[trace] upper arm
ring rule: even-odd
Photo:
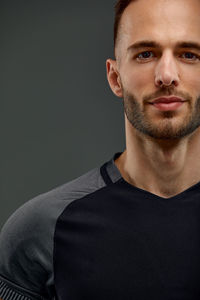
[[[4,226],[0,234],[0,297],[3,300],[21,299],[25,300],[34,299],[52,299],[51,295],[53,282],[52,252],[53,243],[52,230],[46,219],[39,201],[34,199],[33,201],[28,202],[16,211],[8,220]]]

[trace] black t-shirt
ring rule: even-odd
[[[15,212],[4,226],[0,236],[0,297],[4,300],[54,299],[65,300],[103,300],[111,299],[120,300],[141,300],[145,299],[164,300],[200,300],[200,183],[196,184],[183,192],[170,198],[163,198],[129,184],[122,177],[113,161],[121,154],[117,152],[110,161],[105,163],[102,167],[94,169],[74,180],[49,192],[32,199]]]

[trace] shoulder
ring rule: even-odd
[[[0,285],[2,281],[7,288],[12,287],[17,292],[27,294],[26,290],[34,293],[38,295],[43,295],[47,298],[52,293],[53,285],[53,266],[52,262],[53,250],[53,239],[56,222],[58,218],[65,208],[72,202],[98,190],[104,187],[105,183],[100,172],[100,168],[95,168],[71,181],[48,192],[31,199],[18,209],[8,220],[1,231],[0,238]],[[11,282],[15,284],[13,286]]]

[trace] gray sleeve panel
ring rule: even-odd
[[[57,219],[63,211],[71,202],[97,190],[104,187],[105,184],[100,174],[100,168],[95,168],[87,173],[47,193],[38,196],[26,203],[15,212],[8,220],[1,231],[0,238],[0,280],[1,288],[4,284],[3,293],[0,288],[0,297],[4,300],[17,299],[21,300],[27,298],[21,297],[17,297],[17,291],[16,287],[18,287],[18,292],[23,289],[27,290],[25,296],[31,299],[38,299],[33,297],[33,294],[38,295],[39,299],[53,299],[54,291],[53,256],[53,244],[54,232]],[[10,298],[4,295],[6,291],[9,293],[11,290],[16,291],[16,298]],[[4,277],[10,288],[5,284]]]

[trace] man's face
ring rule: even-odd
[[[127,118],[134,128],[146,135],[159,139],[168,139],[181,138],[191,133],[200,126],[200,49],[183,43],[191,43],[200,44],[200,0],[138,0],[129,5],[123,13],[121,21],[121,28],[119,34],[120,39],[116,49],[117,61],[117,67],[119,75],[118,79],[120,83],[124,100],[124,109]],[[157,97],[174,95],[182,98],[185,100],[178,108],[170,110],[161,110],[151,103]],[[133,46],[144,41],[155,42],[145,45],[141,45],[137,49]]]

